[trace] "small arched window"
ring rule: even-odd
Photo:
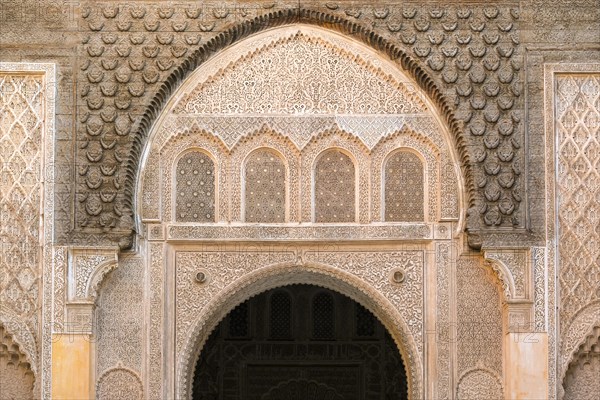
[[[312,309],[313,325],[313,339],[322,340],[334,339],[335,335],[334,302],[333,297],[328,293],[322,293],[317,294],[313,299]]]
[[[233,338],[243,338],[248,336],[249,332],[248,326],[249,324],[249,320],[248,315],[249,311],[248,302],[244,302],[232,310],[229,315],[229,336]]]
[[[284,340],[291,339],[292,335],[291,333],[292,313],[292,302],[291,297],[287,292],[281,291],[277,291],[271,295],[270,302],[270,337],[274,340]]]
[[[192,151],[183,155],[177,163],[176,174],[176,189],[175,198],[176,222],[215,222],[215,170],[214,163],[208,155],[199,151]]]
[[[424,169],[423,164],[419,157],[413,153],[406,151],[397,151],[390,156],[386,161],[384,170],[385,212],[385,221],[402,222],[413,222],[424,221]]]
[[[245,167],[245,221],[250,222],[273,223],[285,222],[286,202],[286,172],[285,163],[277,153],[270,149],[258,149],[251,153],[246,162]]]
[[[356,335],[359,337],[371,337],[375,335],[375,329],[376,323],[374,315],[368,310],[360,304],[356,303],[355,306],[355,321]]]
[[[356,218],[355,205],[355,169],[354,164],[348,155],[337,149],[331,149],[323,153],[318,159],[315,166],[314,177],[314,198],[315,220],[317,222],[335,223],[338,222],[355,222]]]

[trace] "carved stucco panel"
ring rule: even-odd
[[[190,334],[190,330],[198,310],[203,308],[210,299],[217,295],[219,291],[230,283],[233,277],[240,277],[252,270],[268,265],[286,262],[291,262],[295,260],[293,252],[265,251],[258,246],[240,246],[239,251],[229,252],[210,251],[192,252],[177,251],[176,256],[176,272],[177,299],[176,308],[176,350],[178,354],[181,350],[185,340]],[[200,284],[195,278],[198,271],[207,273],[207,284]]]
[[[493,250],[485,251],[485,259],[491,261],[492,267],[497,271],[505,289],[505,294],[507,299],[529,299],[531,295],[530,284],[531,286],[531,264],[527,250],[518,250]],[[497,263],[498,265],[492,265]]]
[[[308,262],[316,262],[334,266],[354,274],[368,283],[392,302],[408,325],[420,354],[422,354],[423,338],[423,302],[424,256],[422,251],[374,252],[309,252],[305,253]],[[397,270],[401,270],[405,277],[404,282],[398,285],[392,282],[390,276]]]
[[[96,359],[96,366],[97,376],[101,376],[103,372],[120,364],[135,371],[141,371],[143,344],[142,338],[143,326],[144,284],[144,271],[142,259],[125,256],[119,260],[119,267],[108,276],[101,285],[100,294],[96,302],[96,329],[95,334],[97,354]]]
[[[379,142],[377,146],[373,149],[371,161],[372,197],[372,210],[371,221],[382,221],[382,209],[384,205],[382,197],[382,179],[384,168],[384,164],[391,153],[399,148],[412,149],[425,159],[424,167],[426,179],[424,183],[425,187],[424,190],[425,197],[424,202],[426,221],[438,221],[438,202],[441,200],[438,198],[440,177],[439,175],[441,150],[431,143],[428,138],[406,129],[404,129],[396,133],[387,137]]]
[[[313,197],[313,181],[314,177],[313,170],[318,156],[324,151],[330,148],[336,148],[344,151],[351,156],[351,158],[355,165],[355,172],[357,199],[358,217],[357,222],[365,223],[369,222],[370,192],[370,163],[369,152],[363,144],[346,133],[338,130],[324,132],[312,140],[302,151],[301,183],[300,187],[301,193],[301,200],[303,205],[309,205],[314,204]],[[314,220],[313,209],[306,206],[302,208],[302,221],[310,222]]]
[[[108,370],[103,373],[98,380],[96,387],[96,398],[99,400],[144,400],[144,395],[142,381],[136,372],[121,366]]]
[[[70,260],[68,268],[68,301],[81,300],[91,300],[96,299],[98,287],[104,277],[108,272],[117,267],[117,252],[116,248],[111,249],[101,248],[72,248],[70,255]]]
[[[300,180],[300,152],[289,139],[264,127],[262,129],[237,142],[236,146],[231,151],[230,165],[232,166],[230,170],[231,184],[231,213],[232,221],[242,221],[243,194],[244,176],[243,171],[246,159],[251,152],[262,147],[272,149],[282,155],[286,168],[287,206],[288,222],[300,222],[300,204],[299,200]]]
[[[162,181],[162,194],[161,201],[163,213],[162,220],[167,221],[175,221],[173,200],[174,196],[173,190],[177,176],[175,169],[176,159],[187,150],[196,149],[207,152],[215,164],[216,177],[215,186],[217,216],[216,221],[230,221],[229,207],[230,179],[228,157],[228,152],[220,140],[205,132],[200,130],[195,126],[191,126],[185,132],[181,132],[170,139],[156,156],[160,161],[160,174]]]
[[[481,257],[460,257],[456,265],[457,305],[457,368],[459,380],[474,366],[480,366],[492,372],[498,377],[503,377],[503,334],[502,295],[499,289],[500,285],[494,272],[483,264]]]
[[[177,114],[299,114],[416,114],[425,112],[427,108],[415,86],[409,82],[401,82],[355,53],[342,44],[335,44],[314,35],[297,32],[278,39],[250,53],[241,55],[238,60],[212,76],[208,77],[188,95],[179,101],[173,112]]]
[[[473,400],[496,399],[503,399],[504,397],[502,381],[495,372],[484,369],[474,369],[464,374],[459,381],[457,387],[457,398],[461,400]]]

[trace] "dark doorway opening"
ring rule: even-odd
[[[232,310],[213,332],[205,344],[196,365],[193,388],[193,400],[342,400],[360,400],[407,399],[407,379],[400,353],[386,329],[372,313],[350,298],[336,292],[312,285],[292,285],[270,290],[248,300]]]

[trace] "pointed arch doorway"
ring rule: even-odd
[[[373,314],[357,302],[340,293],[314,285],[295,284],[266,291],[245,301],[230,311],[214,330],[204,345],[196,363],[192,396],[194,400],[224,400],[329,399],[334,400],[407,399],[407,379],[402,358],[391,335]]]

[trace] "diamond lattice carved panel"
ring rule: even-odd
[[[44,125],[44,81],[42,76],[29,74],[0,74],[0,267],[0,304],[18,315],[32,332],[39,332],[38,313],[39,309],[40,259],[39,245],[40,237],[40,213],[42,181],[41,170],[41,161]]]
[[[556,110],[555,121],[557,140],[557,184],[559,235],[559,250],[561,267],[560,286],[562,333],[566,332],[575,315],[593,301],[600,299],[600,101],[600,74],[578,75],[558,75],[555,99]]]

